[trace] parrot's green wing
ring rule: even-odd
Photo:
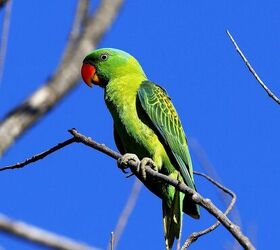
[[[159,86],[149,81],[143,81],[138,91],[138,97],[140,101],[142,107],[147,114],[153,124],[163,139],[165,148],[170,150],[172,152],[173,158],[176,162],[173,162],[174,165],[181,174],[186,184],[191,188],[195,189],[193,177],[193,173],[192,164],[184,131],[177,113],[172,103],[165,90]]]

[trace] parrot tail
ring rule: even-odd
[[[165,202],[164,201],[162,202],[163,214],[163,218],[164,232],[165,238],[166,250],[170,250],[172,248],[175,238],[179,239],[181,234],[181,230],[183,214],[182,210],[183,206],[183,204],[184,194],[177,190],[175,190],[175,192],[171,207]]]

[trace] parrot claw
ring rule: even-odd
[[[118,168],[120,168],[121,169],[123,173],[128,174],[129,172],[125,170],[129,168],[128,163],[130,161],[139,162],[139,157],[138,159],[137,155],[129,153],[127,153],[125,154],[120,158],[117,161]]]
[[[146,157],[141,160],[140,165],[138,171],[141,175],[144,180],[146,180],[146,166],[148,165],[154,170],[157,172],[158,172],[158,168],[155,164],[152,159]]]

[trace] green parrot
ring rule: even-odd
[[[146,176],[143,170],[146,164],[151,164],[149,158],[153,160],[153,168],[161,173],[184,183],[193,189],[195,188],[191,158],[189,152],[186,137],[181,122],[169,96],[163,88],[156,84],[148,80],[141,66],[135,58],[126,52],[117,49],[107,48],[103,48],[94,51],[85,57],[81,70],[81,74],[84,81],[88,86],[98,85],[104,89],[104,96],[105,102],[112,116],[114,124],[114,139],[120,153],[125,155],[122,159],[122,163],[126,163],[130,160],[136,159],[136,155],[141,159],[140,168],[143,169],[135,174],[145,185],[149,190],[162,199],[163,219],[166,249],[171,249],[175,239],[179,238],[181,233],[183,212],[198,220],[200,216],[199,206],[188,197],[171,186],[161,181],[156,181],[152,178]]]

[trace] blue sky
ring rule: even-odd
[[[179,0],[175,2],[146,1],[126,1],[116,21],[100,43],[99,47],[113,47],[125,50],[134,55],[140,62],[149,78],[166,88],[178,111],[188,137],[197,140],[204,150],[225,185],[233,189],[238,196],[237,207],[241,216],[243,231],[252,238],[258,249],[275,249],[280,223],[278,194],[280,171],[279,137],[280,107],[270,99],[247,70],[232,46],[225,32],[229,29],[255,68],[271,89],[280,94],[279,80],[280,50],[279,16],[280,2],[275,0],[263,1],[189,1]],[[115,162],[102,154],[80,145],[73,145],[23,170],[0,172],[1,201],[0,212],[44,228],[105,249],[133,183],[133,178],[126,179],[116,166]],[[70,30],[76,4],[74,0],[56,2],[48,1],[13,1],[10,34],[4,75],[0,91],[0,113],[1,117],[40,86],[42,82],[52,75],[58,64]],[[96,140],[114,148],[111,117],[104,104],[102,90],[96,87],[89,89],[82,83],[52,111],[15,143],[0,161],[2,166],[24,159],[69,137],[67,129],[74,127]],[[164,249],[160,200],[143,188],[138,202],[119,245],[119,249]],[[191,249],[222,249],[234,241],[230,234],[222,228],[199,240]],[[184,217],[184,236],[213,222],[213,218],[204,211],[199,221]],[[0,234],[0,246],[6,249],[43,249]],[[216,195],[216,189],[196,176],[198,191],[215,201],[222,207]],[[193,155],[194,169],[201,171],[202,167]],[[92,9],[97,5],[97,1],[92,1]]]

